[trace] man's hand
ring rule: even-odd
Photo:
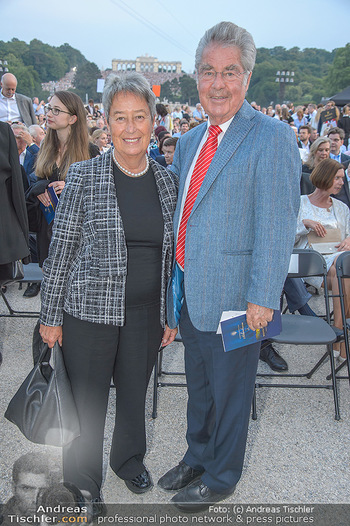
[[[163,347],[168,345],[173,342],[175,338],[178,331],[178,329],[177,328],[173,329],[170,329],[166,324],[166,327],[164,331],[163,337],[161,342]]]
[[[56,327],[49,326],[45,326],[41,324],[40,325],[40,329],[39,331],[42,338],[43,342],[48,344],[49,348],[53,348],[56,341],[58,341],[59,345],[62,346],[62,326],[54,326]]]
[[[267,326],[268,322],[272,321],[273,315],[273,309],[272,309],[254,304],[248,303],[246,315],[247,322],[250,329],[255,331],[262,328]]]

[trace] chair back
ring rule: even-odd
[[[312,249],[293,249],[293,255],[298,255],[298,268],[294,270],[288,272],[288,277],[293,278],[302,278],[316,276],[323,276],[323,277],[327,275],[327,266],[325,260],[322,255],[318,252]]]
[[[336,268],[336,271],[338,278],[349,278],[350,276],[350,251],[346,251],[346,252],[341,253],[338,257],[335,264]]]

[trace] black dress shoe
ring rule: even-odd
[[[219,502],[225,499],[233,493],[235,488],[225,493],[218,493],[206,486],[201,479],[200,479],[193,482],[176,494],[171,500],[171,501],[180,511],[191,513],[206,510],[211,504]]]
[[[38,295],[40,291],[40,284],[38,283],[29,283],[23,295],[25,297],[30,298],[34,297]]]
[[[197,470],[189,466],[182,460],[179,464],[170,470],[163,476],[159,479],[158,484],[161,488],[169,491],[174,490],[178,490],[183,488],[193,481],[201,476],[204,470]]]
[[[261,348],[260,353],[260,360],[261,360],[268,364],[271,369],[278,372],[284,371],[288,371],[288,365],[286,361],[278,354],[271,344],[268,344]]]
[[[129,490],[137,494],[145,493],[153,487],[153,483],[150,475],[147,470],[146,470],[132,480],[124,480],[125,483]]]

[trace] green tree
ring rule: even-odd
[[[333,63],[329,70],[329,73],[326,79],[326,85],[329,91],[329,96],[330,96],[344,89],[350,85],[350,42],[345,47],[337,48]]]
[[[99,99],[100,95],[96,93],[97,83],[97,79],[101,78],[101,74],[99,69],[95,63],[91,62],[87,62],[79,67],[78,66],[74,81],[75,91],[85,102],[87,94],[88,98]]]
[[[191,105],[195,104],[199,101],[199,97],[198,93],[197,86],[195,79],[187,75],[183,75],[179,80],[181,91],[181,101],[187,102]]]

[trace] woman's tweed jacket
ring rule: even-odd
[[[125,312],[125,289],[127,270],[127,249],[120,211],[117,202],[113,171],[112,148],[105,154],[90,160],[73,164],[69,170],[64,188],[56,212],[52,239],[48,257],[45,261],[43,268],[41,323],[50,326],[61,326],[63,321],[63,310],[78,319],[102,324],[123,325]],[[165,324],[165,301],[166,285],[171,273],[173,245],[173,216],[176,204],[178,183],[176,176],[151,159],[150,166],[154,174],[159,196],[164,222],[164,234],[163,238],[160,310],[160,320],[163,328]]]

